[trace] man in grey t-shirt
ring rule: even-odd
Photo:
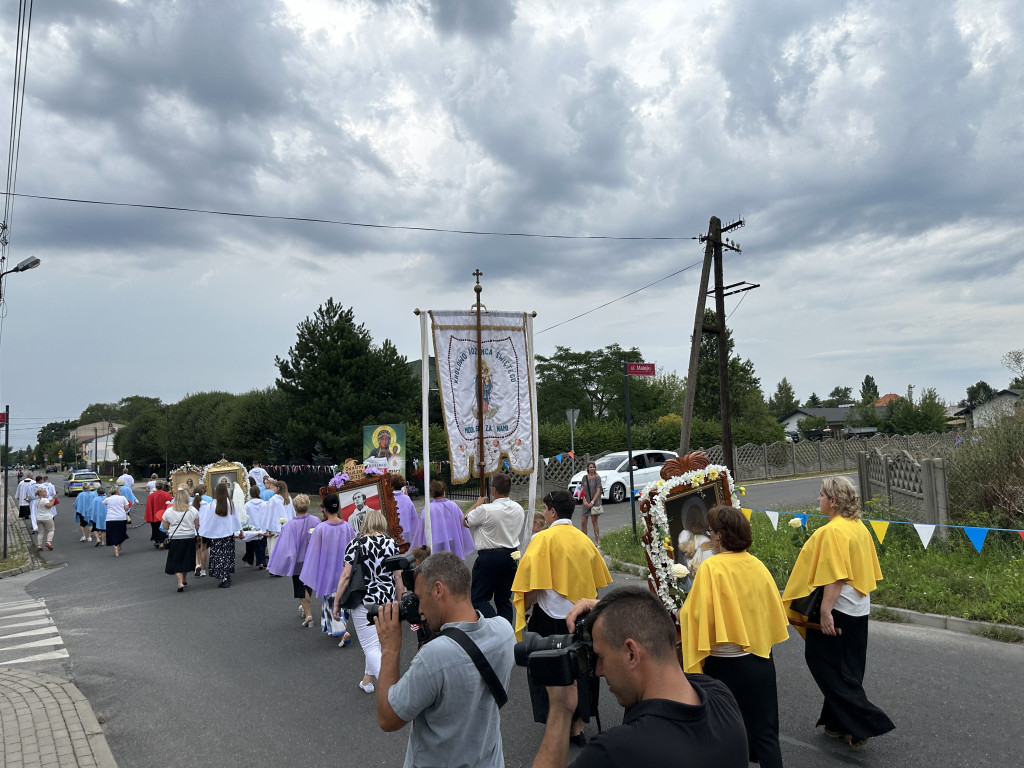
[[[390,603],[380,609],[376,622],[381,648],[381,664],[376,691],[377,722],[384,731],[396,731],[413,720],[404,767],[445,765],[454,768],[504,768],[498,705],[467,652],[449,637],[438,636],[421,648],[404,676],[399,679],[399,660],[403,631],[398,618],[398,603]],[[506,691],[513,663],[514,630],[505,618],[483,618],[471,604],[471,575],[465,563],[451,552],[439,552],[428,557],[417,571],[415,589],[424,621],[437,633],[451,626],[462,630],[475,643],[489,663]]]

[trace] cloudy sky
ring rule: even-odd
[[[759,283],[761,288],[726,300],[738,353],[753,360],[767,395],[785,375],[802,398],[874,376],[883,392],[933,386],[950,402],[980,378],[1003,388],[1011,376],[998,361],[1007,350],[1024,346],[1024,126],[1023,18],[1013,2],[963,0],[734,2],[576,0],[51,0],[34,4],[21,146],[6,268],[32,255],[43,260],[39,269],[6,278],[0,359],[0,398],[11,405],[15,445],[25,445],[45,421],[76,417],[86,404],[139,393],[172,402],[193,391],[243,391],[270,385],[300,321],[332,295],[412,360],[420,356],[415,308],[468,308],[473,299],[471,271],[480,267],[490,309],[537,311],[537,352],[634,344],[662,368],[685,373],[700,268],[692,268],[582,319],[564,321],[700,261],[709,217],[747,220],[733,235],[744,251],[726,258],[726,281]],[[387,225],[384,229],[39,200],[40,196]],[[10,103],[18,4],[6,2],[0,22],[0,104]],[[651,239],[563,239],[426,232],[401,227]]]

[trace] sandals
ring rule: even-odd
[[[312,625],[313,620],[313,616],[311,615],[306,617],[303,621],[301,626],[306,627],[308,627]]]

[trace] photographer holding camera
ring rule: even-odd
[[[471,603],[471,580],[469,568],[452,552],[439,552],[429,556],[415,572],[414,593],[419,602],[388,603],[379,607],[374,618],[381,647],[381,663],[376,692],[377,718],[382,731],[396,731],[413,720],[404,765],[504,768],[499,709],[505,700],[513,661],[514,631],[502,617],[483,618]],[[421,648],[404,676],[399,679],[399,661],[403,632],[400,613],[410,622],[426,622],[437,636]]]
[[[610,583],[612,579],[602,556],[590,538],[571,523],[576,502],[567,491],[558,490],[546,494],[543,499],[548,527],[535,535],[521,558],[512,587],[514,604],[516,608],[516,632],[519,637],[524,628],[542,637],[567,634],[568,630],[565,619],[575,603],[584,598],[596,598],[598,589]],[[584,723],[597,708],[598,685],[585,690],[573,726],[572,741],[578,746],[585,744]],[[544,685],[534,681],[531,672],[528,681],[535,722],[546,722],[548,703]],[[528,625],[524,612],[533,607]]]
[[[599,600],[580,600],[566,619],[571,630],[577,617],[587,610],[598,676],[604,677],[612,693],[626,710],[623,724],[598,734],[589,741],[573,764],[575,768],[686,764],[688,768],[747,768],[746,734],[738,706],[726,685],[704,675],[685,675],[680,665],[674,621],[658,597],[641,587],[615,589]],[[576,705],[576,685],[560,687],[548,686],[550,709],[542,743],[533,764],[533,768],[562,768],[567,765],[570,726]]]

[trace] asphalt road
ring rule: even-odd
[[[817,497],[822,481],[820,476],[794,479],[744,484],[746,495],[734,501],[745,507],[762,510],[787,511],[807,506],[817,506]],[[632,525],[632,511],[629,501],[619,504],[604,503],[604,513],[600,517],[600,530],[602,534]],[[638,529],[642,530],[642,516],[637,505],[636,518]],[[858,479],[856,473],[844,475],[856,484]]]
[[[163,575],[164,556],[148,543],[148,527],[134,529],[121,557],[82,542],[66,506],[58,518],[55,552],[46,552],[47,561],[64,566],[0,582],[0,603],[21,596],[43,599],[65,642],[70,658],[27,666],[73,679],[92,703],[119,764],[127,768],[160,768],[182,762],[197,766],[334,766],[354,759],[366,766],[401,765],[408,731],[385,735],[376,725],[373,698],[357,689],[364,662],[356,642],[344,649],[315,629],[302,629],[289,581],[239,567],[231,589],[218,589],[210,579],[190,577],[186,594],[176,594],[174,577]],[[866,688],[870,698],[892,717],[898,729],[856,753],[822,736],[813,726],[822,700],[802,661],[802,642],[796,634],[776,648],[784,760],[791,767],[834,765],[923,767],[1020,764],[1017,738],[1024,677],[1024,647],[944,631],[872,622]],[[509,702],[502,712],[502,729],[507,766],[529,766],[543,732],[532,721],[523,670],[513,671]],[[621,710],[604,688],[601,713],[606,728],[621,721]],[[409,632],[402,662],[407,664],[416,646]],[[616,575],[615,586],[640,580]]]

